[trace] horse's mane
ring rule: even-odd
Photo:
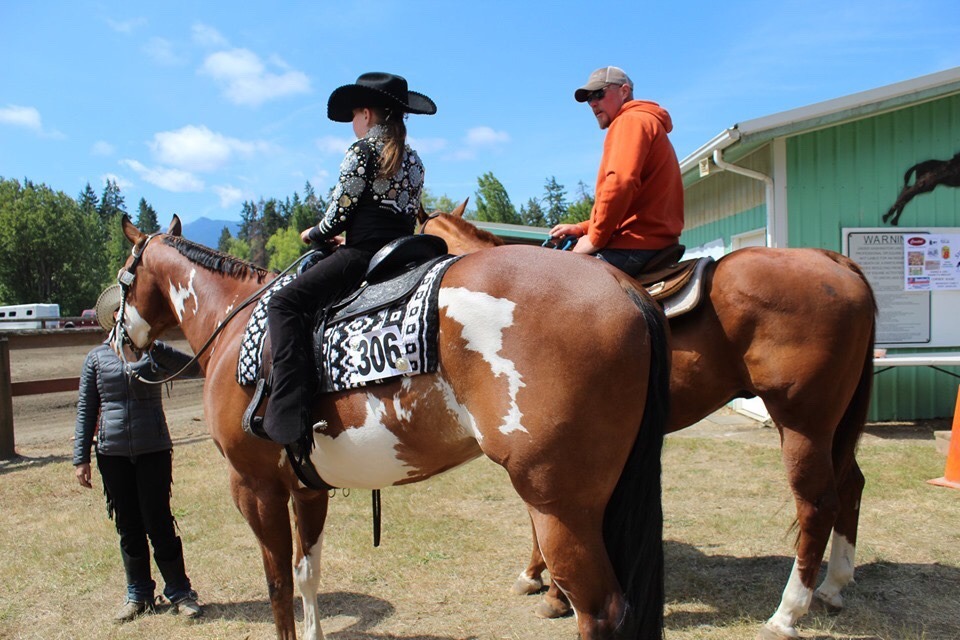
[[[180,236],[167,236],[162,237],[164,243],[174,248],[187,259],[211,271],[235,278],[243,278],[254,275],[260,283],[268,275],[268,271],[251,263],[195,243]]]
[[[497,246],[505,244],[503,239],[488,231],[480,228],[468,221],[458,216],[448,214],[443,217],[456,227],[461,233],[472,235],[482,242]]]

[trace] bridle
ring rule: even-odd
[[[427,214],[426,218],[420,223],[420,229],[418,235],[424,235],[427,223],[441,215],[441,211],[437,211],[430,214]]]
[[[118,274],[117,280],[121,290],[120,306],[118,311],[116,324],[110,338],[111,345],[120,358],[129,375],[143,383],[158,385],[173,381],[194,365],[232,319],[242,310],[260,298],[266,290],[275,284],[277,280],[285,275],[299,264],[317,252],[310,251],[300,256],[273,279],[265,283],[231,311],[217,326],[207,340],[189,361],[177,372],[161,380],[149,380],[142,377],[132,369],[123,351],[123,342],[133,343],[124,327],[124,316],[127,294],[136,277],[135,270],[140,263],[145,249],[152,239],[162,234],[158,232],[148,235],[142,243],[135,244],[131,252],[133,259],[129,268],[122,268]]]

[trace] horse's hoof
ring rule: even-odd
[[[540,618],[547,619],[551,619],[564,617],[570,614],[572,610],[569,605],[560,601],[553,599],[549,600],[545,598],[535,607],[535,615]]]
[[[843,608],[843,599],[839,593],[829,596],[817,591],[815,593],[810,606],[810,611],[818,613],[825,613],[829,615],[835,615],[840,613]]]
[[[521,574],[512,586],[511,591],[514,595],[530,595],[538,593],[543,589],[543,585],[542,580],[528,577],[526,574]]]
[[[800,637],[796,630],[792,628],[785,630],[776,628],[767,623],[762,626],[756,637],[756,640],[795,640]]]

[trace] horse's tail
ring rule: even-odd
[[[617,637],[650,639],[663,637],[663,612],[665,597],[663,543],[663,518],[661,496],[661,452],[668,413],[670,356],[667,341],[665,317],[653,301],[631,288],[627,292],[641,311],[647,325],[651,348],[650,371],[645,408],[639,431],[623,470],[606,509],[603,529],[605,545],[625,597],[626,609],[623,621],[617,631]]]
[[[835,478],[838,485],[842,485],[853,464],[858,443],[865,428],[871,396],[873,376],[873,359],[876,334],[876,322],[877,306],[873,292],[862,270],[854,263],[850,262],[847,266],[857,273],[869,293],[871,321],[870,333],[859,381],[834,434],[832,457]]]
[[[904,187],[906,188],[909,184],[911,176],[916,172],[921,163],[917,163],[906,170],[904,174]]]

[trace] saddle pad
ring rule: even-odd
[[[667,318],[673,318],[688,312],[695,308],[699,304],[702,291],[702,285],[703,273],[706,268],[713,260],[709,258],[700,258],[697,262],[692,275],[683,287],[668,297],[660,300]]]
[[[437,340],[439,329],[439,313],[438,294],[443,274],[458,258],[445,257],[432,265],[409,295],[389,304],[324,326],[321,339],[316,335],[314,344],[321,347],[321,353],[316,354],[321,376],[323,392],[343,391],[401,375],[409,376],[436,371],[438,364]]]
[[[269,301],[273,294],[294,279],[297,274],[288,274],[276,280],[275,284],[268,289],[258,301],[250,318],[247,323],[241,343],[237,371],[237,382],[241,385],[255,385],[260,377],[263,347],[265,342],[268,307]]]

